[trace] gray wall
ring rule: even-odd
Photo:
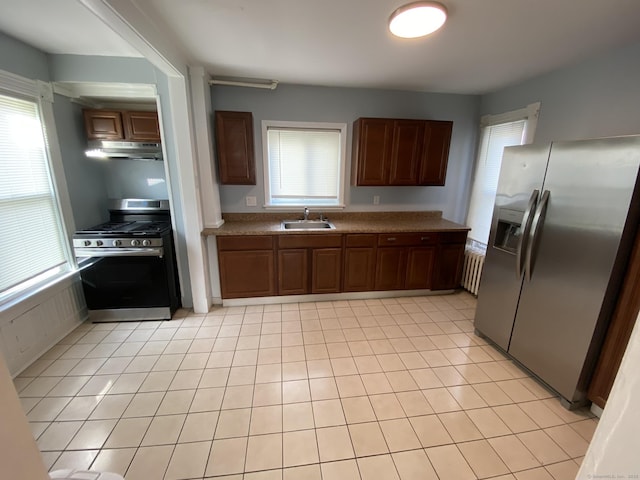
[[[169,198],[163,162],[157,161],[117,160],[106,161],[104,166],[106,189],[108,198],[142,198],[165,199]]]
[[[51,81],[124,83],[156,84],[158,72],[146,59],[142,58],[95,56],[61,54],[49,55],[50,63]]]
[[[222,212],[263,212],[264,195],[261,120],[324,122],[348,123],[347,154],[347,186],[350,180],[352,122],[359,117],[421,118],[439,120],[452,120],[454,125],[445,187],[347,187],[345,195],[349,211],[376,210],[443,210],[443,217],[456,221],[463,221],[466,214],[470,173],[475,151],[479,108],[479,97],[470,95],[454,95],[367,89],[316,87],[293,85],[279,85],[275,91],[247,88],[219,86],[212,87],[212,104],[214,110],[252,111],[254,120],[254,134],[257,174],[257,186],[220,186]],[[257,196],[258,207],[246,207],[245,200],[246,195]],[[380,195],[380,205],[374,206],[372,202],[374,195]]]
[[[107,203],[106,205],[107,193],[105,181],[105,163],[99,160],[87,158],[84,154],[86,146],[81,106],[72,102],[66,97],[55,94],[53,107],[56,126],[67,184],[76,227],[78,229],[86,228],[108,220]]]
[[[47,55],[43,52],[1,32],[0,33],[0,69],[28,78],[46,81],[50,79]]]
[[[640,43],[600,55],[575,65],[563,68],[481,97],[481,114],[495,114],[521,108],[532,102],[541,102],[541,109],[535,136],[535,143],[546,143],[556,140],[569,140],[640,133]]]

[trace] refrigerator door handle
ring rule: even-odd
[[[529,202],[523,216],[522,224],[524,227],[519,239],[516,251],[516,275],[519,279],[522,275],[525,258],[523,251],[526,247],[527,243],[527,239],[530,231],[533,219],[532,213],[536,205],[539,195],[539,190],[534,189],[531,194]]]
[[[550,194],[549,190],[545,190],[537,207],[533,219],[532,226],[530,231],[527,249],[525,267],[526,281],[530,282],[532,274],[532,269],[535,262],[539,240],[540,230],[545,218]]]

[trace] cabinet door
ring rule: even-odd
[[[328,248],[324,249],[312,249],[312,266],[311,293],[337,293],[341,291],[342,257],[342,249],[338,248]]]
[[[127,140],[138,141],[147,141],[160,142],[160,133],[157,112],[124,111],[123,114],[123,120],[125,132],[125,137]]]
[[[123,123],[121,112],[117,111],[96,110],[84,109],[83,113],[86,135],[89,140],[121,140],[124,138]]]
[[[420,120],[395,120],[393,123],[393,129],[392,152],[390,158],[389,180],[388,185],[417,185],[419,170],[422,154],[422,149],[424,134],[425,122]]]
[[[453,289],[460,286],[464,257],[465,244],[442,244],[437,247],[434,269],[434,275],[432,285],[432,290],[449,289]]]
[[[370,291],[374,289],[375,283],[375,250],[371,248],[362,247],[364,248],[349,248],[345,249],[344,280],[344,291],[348,292],[357,291]]]
[[[354,146],[352,164],[352,184],[363,186],[379,186],[388,184],[393,124],[393,120],[387,119],[363,118],[356,121],[354,125]]]
[[[396,290],[404,288],[406,267],[405,268],[406,258],[406,249],[402,247],[387,247],[383,248],[378,248],[377,253],[375,284],[375,290]]]
[[[407,253],[407,260],[405,289],[427,289],[431,288],[433,272],[433,266],[435,255],[435,247],[410,247]]]
[[[256,185],[253,133],[253,120],[251,112],[238,112],[216,111],[215,115],[216,123],[216,143],[221,184],[242,185]]]
[[[308,282],[308,249],[289,249],[278,251],[278,295],[292,295],[309,293]]]
[[[269,250],[262,251],[223,251],[219,252],[220,273],[222,298],[236,298],[270,296],[276,295],[275,280],[274,257],[273,251]]]
[[[445,185],[446,172],[447,168],[452,129],[453,123],[448,121],[425,121],[424,138],[419,177],[418,181],[419,185],[432,185],[441,186]]]

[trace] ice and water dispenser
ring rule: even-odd
[[[500,208],[498,214],[498,222],[493,246],[499,249],[515,255],[520,237],[521,233],[521,225],[524,213],[523,211],[506,208]]]

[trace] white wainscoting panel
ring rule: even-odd
[[[81,323],[88,318],[88,313],[79,276],[75,274],[19,303],[12,306],[0,314],[0,351],[3,355],[11,375],[15,376],[22,371]]]

